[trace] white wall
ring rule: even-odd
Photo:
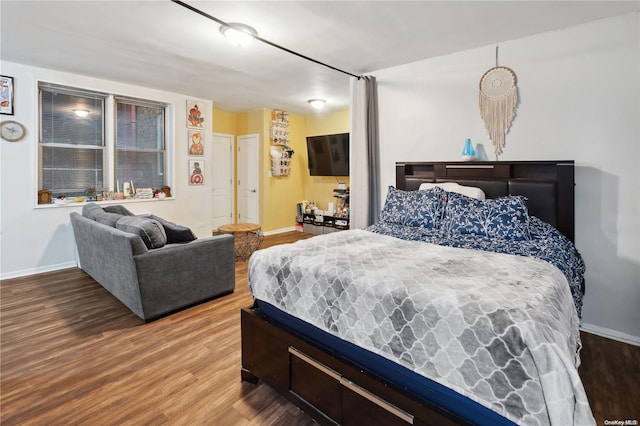
[[[565,29],[500,43],[498,63],[514,70],[518,79],[520,102],[501,160],[576,160],[576,244],[587,266],[583,319],[585,329],[640,343],[640,139],[640,15],[635,13]],[[396,161],[442,161],[459,160],[466,137],[484,145],[489,160],[495,159],[478,109],[478,83],[484,72],[495,65],[495,45],[374,72],[378,82],[383,200],[388,186],[395,183],[394,166]]]
[[[209,185],[188,186],[186,99],[196,99],[206,106],[208,114],[207,125],[210,130],[212,102],[184,95],[156,90],[6,62],[0,62],[0,74],[14,77],[15,93],[15,116],[0,116],[1,121],[12,119],[22,123],[29,129],[27,138],[18,143],[0,142],[1,181],[0,188],[0,277],[7,278],[68,267],[76,265],[75,245],[69,219],[70,211],[81,211],[81,207],[37,207],[36,153],[37,149],[37,83],[42,81],[165,102],[171,105],[173,119],[168,120],[168,149],[174,150],[176,161],[170,166],[170,174],[174,176],[172,191],[175,200],[159,201],[124,201],[125,206],[135,213],[153,213],[172,221],[191,227],[198,236],[212,235],[210,226],[212,214],[211,190]],[[210,155],[212,149],[205,152],[205,160],[211,160]],[[210,174],[211,169],[205,168],[205,172]]]

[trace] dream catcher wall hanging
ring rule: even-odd
[[[509,68],[498,65],[498,48],[496,45],[496,66],[486,71],[480,80],[479,87],[479,104],[481,116],[485,123],[485,128],[494,147],[494,152],[497,160],[505,145],[505,136],[508,131],[515,116],[518,101],[517,84],[517,79],[515,73]]]

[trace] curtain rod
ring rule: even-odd
[[[256,40],[291,54],[342,73],[360,79],[363,77],[332,66],[299,53],[262,38],[256,35],[252,35]],[[233,28],[239,31],[246,32],[239,28],[235,28],[234,25],[228,23],[206,13],[194,7],[179,0],[171,0],[171,1],[213,21],[225,26]]]

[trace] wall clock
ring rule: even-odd
[[[5,140],[11,142],[17,142],[21,140],[26,137],[27,131],[26,127],[22,124],[16,121],[11,120],[7,120],[0,123],[0,136]]]

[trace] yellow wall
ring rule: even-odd
[[[237,113],[237,131],[236,136],[250,134],[258,134],[264,137],[264,128],[265,124],[264,119],[265,110],[252,110],[252,111]],[[261,136],[261,143],[263,138]]]
[[[234,135],[237,135],[237,113],[229,112],[217,109],[213,110],[212,118],[213,122],[212,125],[213,132],[218,133],[222,133]]]
[[[337,199],[332,196],[337,182],[336,177],[310,177],[307,161],[306,136],[349,132],[349,110],[334,113],[305,116],[289,114],[289,143],[294,152],[291,163],[291,170],[288,176],[270,177],[271,164],[269,136],[272,110],[267,109],[236,113],[215,109],[212,115],[213,123],[213,132],[230,134],[234,135],[234,144],[237,144],[237,135],[258,134],[260,145],[258,162],[260,220],[264,232],[294,227],[297,212],[296,205],[303,200],[315,201],[320,209],[326,209],[329,202],[337,203]],[[349,183],[349,177],[339,177],[340,181]],[[237,172],[237,155],[235,168]],[[236,195],[236,212],[237,210],[237,193]]]

